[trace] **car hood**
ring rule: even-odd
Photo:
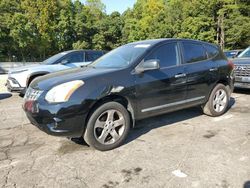
[[[83,80],[83,81],[92,77],[105,74],[106,73],[114,72],[118,69],[108,69],[100,68],[86,67],[84,68],[74,68],[57,72],[45,75],[46,76],[39,77],[36,79],[31,83],[31,87],[35,89],[46,91],[50,90],[51,88],[57,85],[67,82],[75,80]]]
[[[22,66],[14,68],[13,68],[9,70],[9,73],[14,73],[22,71],[27,70],[34,68],[40,67],[42,65],[38,64],[31,64],[29,65]]]
[[[240,64],[250,64],[250,58],[236,58],[232,60],[234,64],[237,64],[235,65]]]
[[[14,69],[13,68],[10,72],[10,74],[17,74],[24,71],[29,71],[30,74],[35,72],[38,73],[45,73],[45,74],[49,73],[63,70],[68,69],[73,67],[75,66],[69,67],[71,66],[66,66],[59,64],[52,65],[40,64],[36,64],[38,65],[26,66],[21,67]]]

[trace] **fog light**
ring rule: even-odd
[[[58,118],[53,118],[53,119],[55,122],[54,126],[55,124],[54,128],[57,128],[58,126],[58,122],[59,124],[62,120]]]

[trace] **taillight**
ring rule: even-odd
[[[228,60],[228,63],[229,67],[233,70],[235,67],[234,63],[230,60]]]

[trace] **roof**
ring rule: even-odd
[[[210,43],[203,41],[191,39],[174,38],[173,38],[159,38],[161,39],[156,39],[144,40],[131,43],[128,44],[147,44],[154,45],[161,42],[168,41],[187,41],[196,42],[200,42],[210,44]]]
[[[95,50],[85,49],[87,50],[83,49],[79,49],[81,50],[73,50],[63,51],[63,53],[77,52],[83,51],[84,52],[90,52],[95,51],[99,52],[103,52],[106,50]]]

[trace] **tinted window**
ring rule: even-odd
[[[173,66],[177,64],[178,56],[178,52],[177,43],[169,43],[171,44],[166,44],[159,47],[155,50],[148,56],[143,60],[145,61],[154,59],[158,59],[160,62],[160,66],[161,68]]]
[[[185,63],[191,63],[204,60],[207,59],[206,52],[202,45],[201,44],[197,44],[193,43],[183,42],[184,54],[184,59]]]
[[[83,52],[74,52],[72,53],[71,53],[64,58],[63,60],[68,60],[69,62],[70,63],[83,62]]]
[[[86,52],[86,61],[94,61],[103,55],[103,52]]]
[[[215,46],[209,45],[205,45],[206,50],[209,58],[215,57],[219,52],[217,48]]]

